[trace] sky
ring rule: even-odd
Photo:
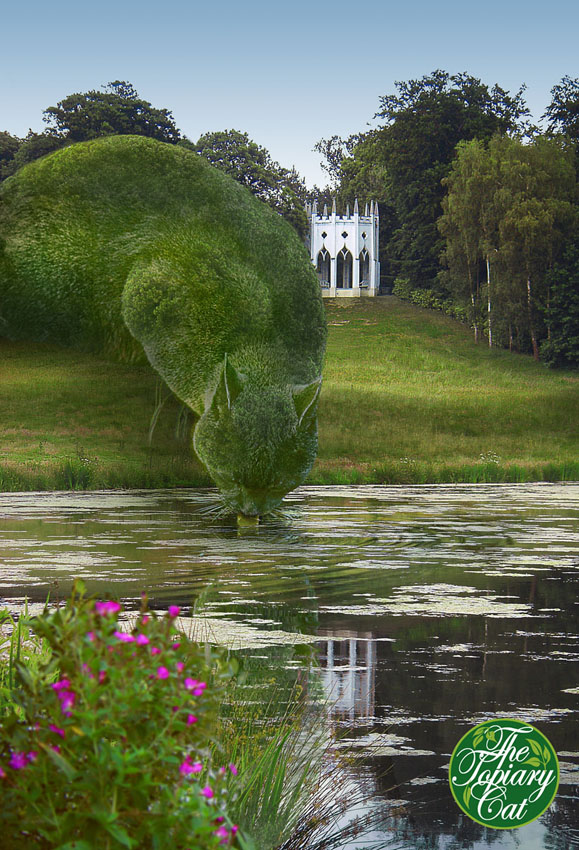
[[[117,79],[131,81],[143,99],[171,111],[179,129],[195,142],[202,133],[226,129],[243,130],[287,169],[294,165],[310,186],[327,182],[320,168],[320,155],[312,151],[317,140],[337,134],[346,137],[378,125],[374,118],[381,95],[395,93],[395,81],[418,78],[438,68],[454,73],[465,71],[491,86],[495,83],[514,94],[525,82],[527,102],[537,122],[550,100],[550,90],[565,75],[579,77],[579,3],[575,0],[554,0],[540,4],[531,0],[490,0],[476,5],[466,0],[442,0],[438,2],[375,0],[276,3],[251,0],[240,2],[168,0],[151,5],[145,0],[102,0],[98,3],[29,0],[4,6],[0,20],[0,128],[18,136],[44,129],[41,112],[73,92],[85,92]]]

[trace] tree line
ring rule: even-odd
[[[579,218],[577,173],[579,166],[579,80],[566,76],[551,90],[551,100],[543,118],[548,124],[543,132],[531,122],[522,87],[513,95],[496,85],[491,88],[466,73],[454,75],[438,70],[419,79],[396,83],[397,92],[380,98],[379,127],[344,139],[337,136],[319,141],[316,148],[324,158],[323,165],[335,193],[345,202],[355,196],[362,200],[377,199],[380,207],[382,283],[398,294],[423,306],[441,308],[472,325],[475,340],[530,353],[548,364],[579,368]]]
[[[243,184],[286,219],[304,236],[308,230],[304,202],[316,197],[322,204],[337,196],[341,202],[378,200],[381,225],[381,267],[383,288],[424,306],[443,309],[471,325],[475,340],[533,354],[551,366],[579,367],[579,215],[577,174],[579,169],[579,80],[566,76],[554,87],[544,117],[544,132],[532,123],[522,87],[514,94],[464,73],[454,75],[438,70],[417,79],[396,83],[396,92],[379,98],[378,127],[343,139],[338,136],[320,140],[314,148],[321,154],[329,185],[308,191],[300,174],[275,162],[267,151],[238,129],[204,133],[195,143],[180,132],[170,111],[153,107],[126,81],[114,81],[98,91],[72,94],[44,112],[45,133],[30,132],[23,140],[0,131],[0,180],[8,177],[24,164],[69,144],[109,134],[137,133],[191,149]]]
[[[307,195],[306,183],[294,169],[285,169],[271,157],[267,150],[250,139],[247,133],[236,130],[228,130],[205,133],[195,143],[178,130],[170,110],[154,108],[150,102],[143,100],[129,81],[115,81],[109,83],[100,90],[71,94],[54,106],[48,107],[42,115],[48,129],[41,133],[30,131],[22,140],[5,131],[0,133],[0,180],[6,179],[24,165],[70,144],[90,140],[104,135],[123,134],[143,135],[170,144],[175,144],[196,152],[246,186],[257,196],[290,222],[303,238],[307,229],[307,219],[304,207]]]

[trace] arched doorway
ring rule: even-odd
[[[342,289],[348,289],[352,288],[352,274],[353,260],[352,255],[348,249],[345,247],[338,253],[337,262],[337,274],[336,287]]]
[[[317,264],[317,271],[320,284],[322,288],[330,288],[330,256],[328,252],[324,247],[322,250],[318,253]]]

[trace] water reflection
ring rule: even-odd
[[[91,593],[116,593],[130,609],[145,590],[156,608],[178,603],[186,610],[200,603],[224,636],[243,636],[243,661],[266,680],[272,673],[289,684],[297,678],[311,690],[321,685],[334,701],[333,723],[356,751],[372,753],[363,770],[348,776],[348,782],[364,783],[384,806],[384,832],[394,847],[472,848],[521,846],[533,850],[573,847],[577,839],[577,753],[578,667],[579,485],[303,488],[288,498],[292,521],[266,523],[256,532],[239,536],[236,527],[211,521],[206,512],[214,497],[207,491],[179,491],[117,493],[5,494],[0,497],[0,603],[19,610],[25,597],[41,607],[49,592],[52,599],[66,596],[75,577],[82,577]],[[533,722],[550,738],[567,767],[555,803],[539,822],[506,833],[484,829],[460,814],[446,785],[446,765],[455,744],[472,723],[505,713]],[[311,649],[296,644],[296,632],[318,639],[317,676],[310,675]]]
[[[375,714],[376,641],[369,635],[362,637],[344,637],[336,636],[320,643],[319,662],[322,668],[322,679],[326,695],[332,706],[332,715],[343,718],[373,718]]]

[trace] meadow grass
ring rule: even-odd
[[[326,301],[329,335],[319,416],[319,454],[308,480],[311,484],[494,482],[579,480],[579,373],[548,370],[527,356],[474,344],[469,329],[446,316],[388,297]],[[160,398],[159,380],[149,367],[125,365],[44,344],[0,342],[0,490],[89,489],[127,487],[209,486],[210,480],[191,452],[190,421],[184,425],[180,405],[171,397],[162,406],[149,444],[149,428]]]

